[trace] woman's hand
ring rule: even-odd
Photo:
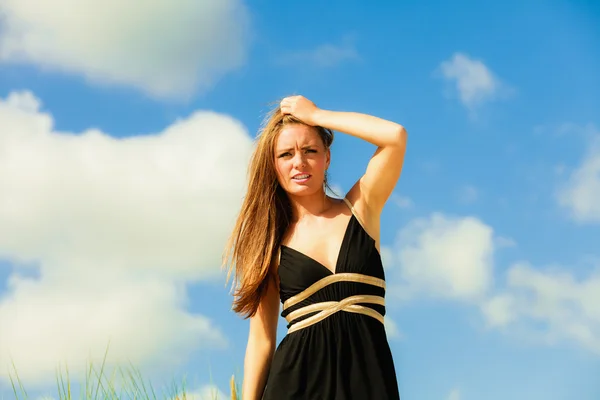
[[[283,99],[280,104],[280,109],[283,114],[289,114],[295,117],[307,125],[316,126],[315,117],[319,109],[313,102],[302,96],[298,95],[299,96],[290,96]]]

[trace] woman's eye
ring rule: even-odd
[[[282,157],[286,157],[291,156],[293,155],[289,152],[284,152],[279,155],[280,159]],[[305,153],[317,153],[317,150],[315,149],[307,149],[306,148]]]

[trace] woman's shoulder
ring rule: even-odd
[[[358,182],[346,195],[342,200],[350,210],[365,231],[370,236],[377,242],[379,241],[380,216],[373,213],[369,208],[360,193],[360,186]]]

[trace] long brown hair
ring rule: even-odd
[[[289,115],[283,115],[277,106],[266,117],[261,127],[249,165],[247,193],[244,199],[232,233],[227,244],[223,259],[223,267],[229,263],[227,281],[234,270],[234,291],[233,311],[247,318],[254,315],[269,284],[278,284],[276,270],[278,251],[282,238],[290,224],[292,213],[291,204],[285,191],[280,185],[276,175],[274,148],[279,133],[284,126],[291,124],[303,124],[301,121]],[[330,129],[314,126],[323,141],[325,148],[329,149],[333,141],[334,134]]]

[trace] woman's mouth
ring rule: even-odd
[[[297,183],[302,183],[306,182],[310,179],[311,175],[309,174],[300,174],[296,175],[291,179]]]

